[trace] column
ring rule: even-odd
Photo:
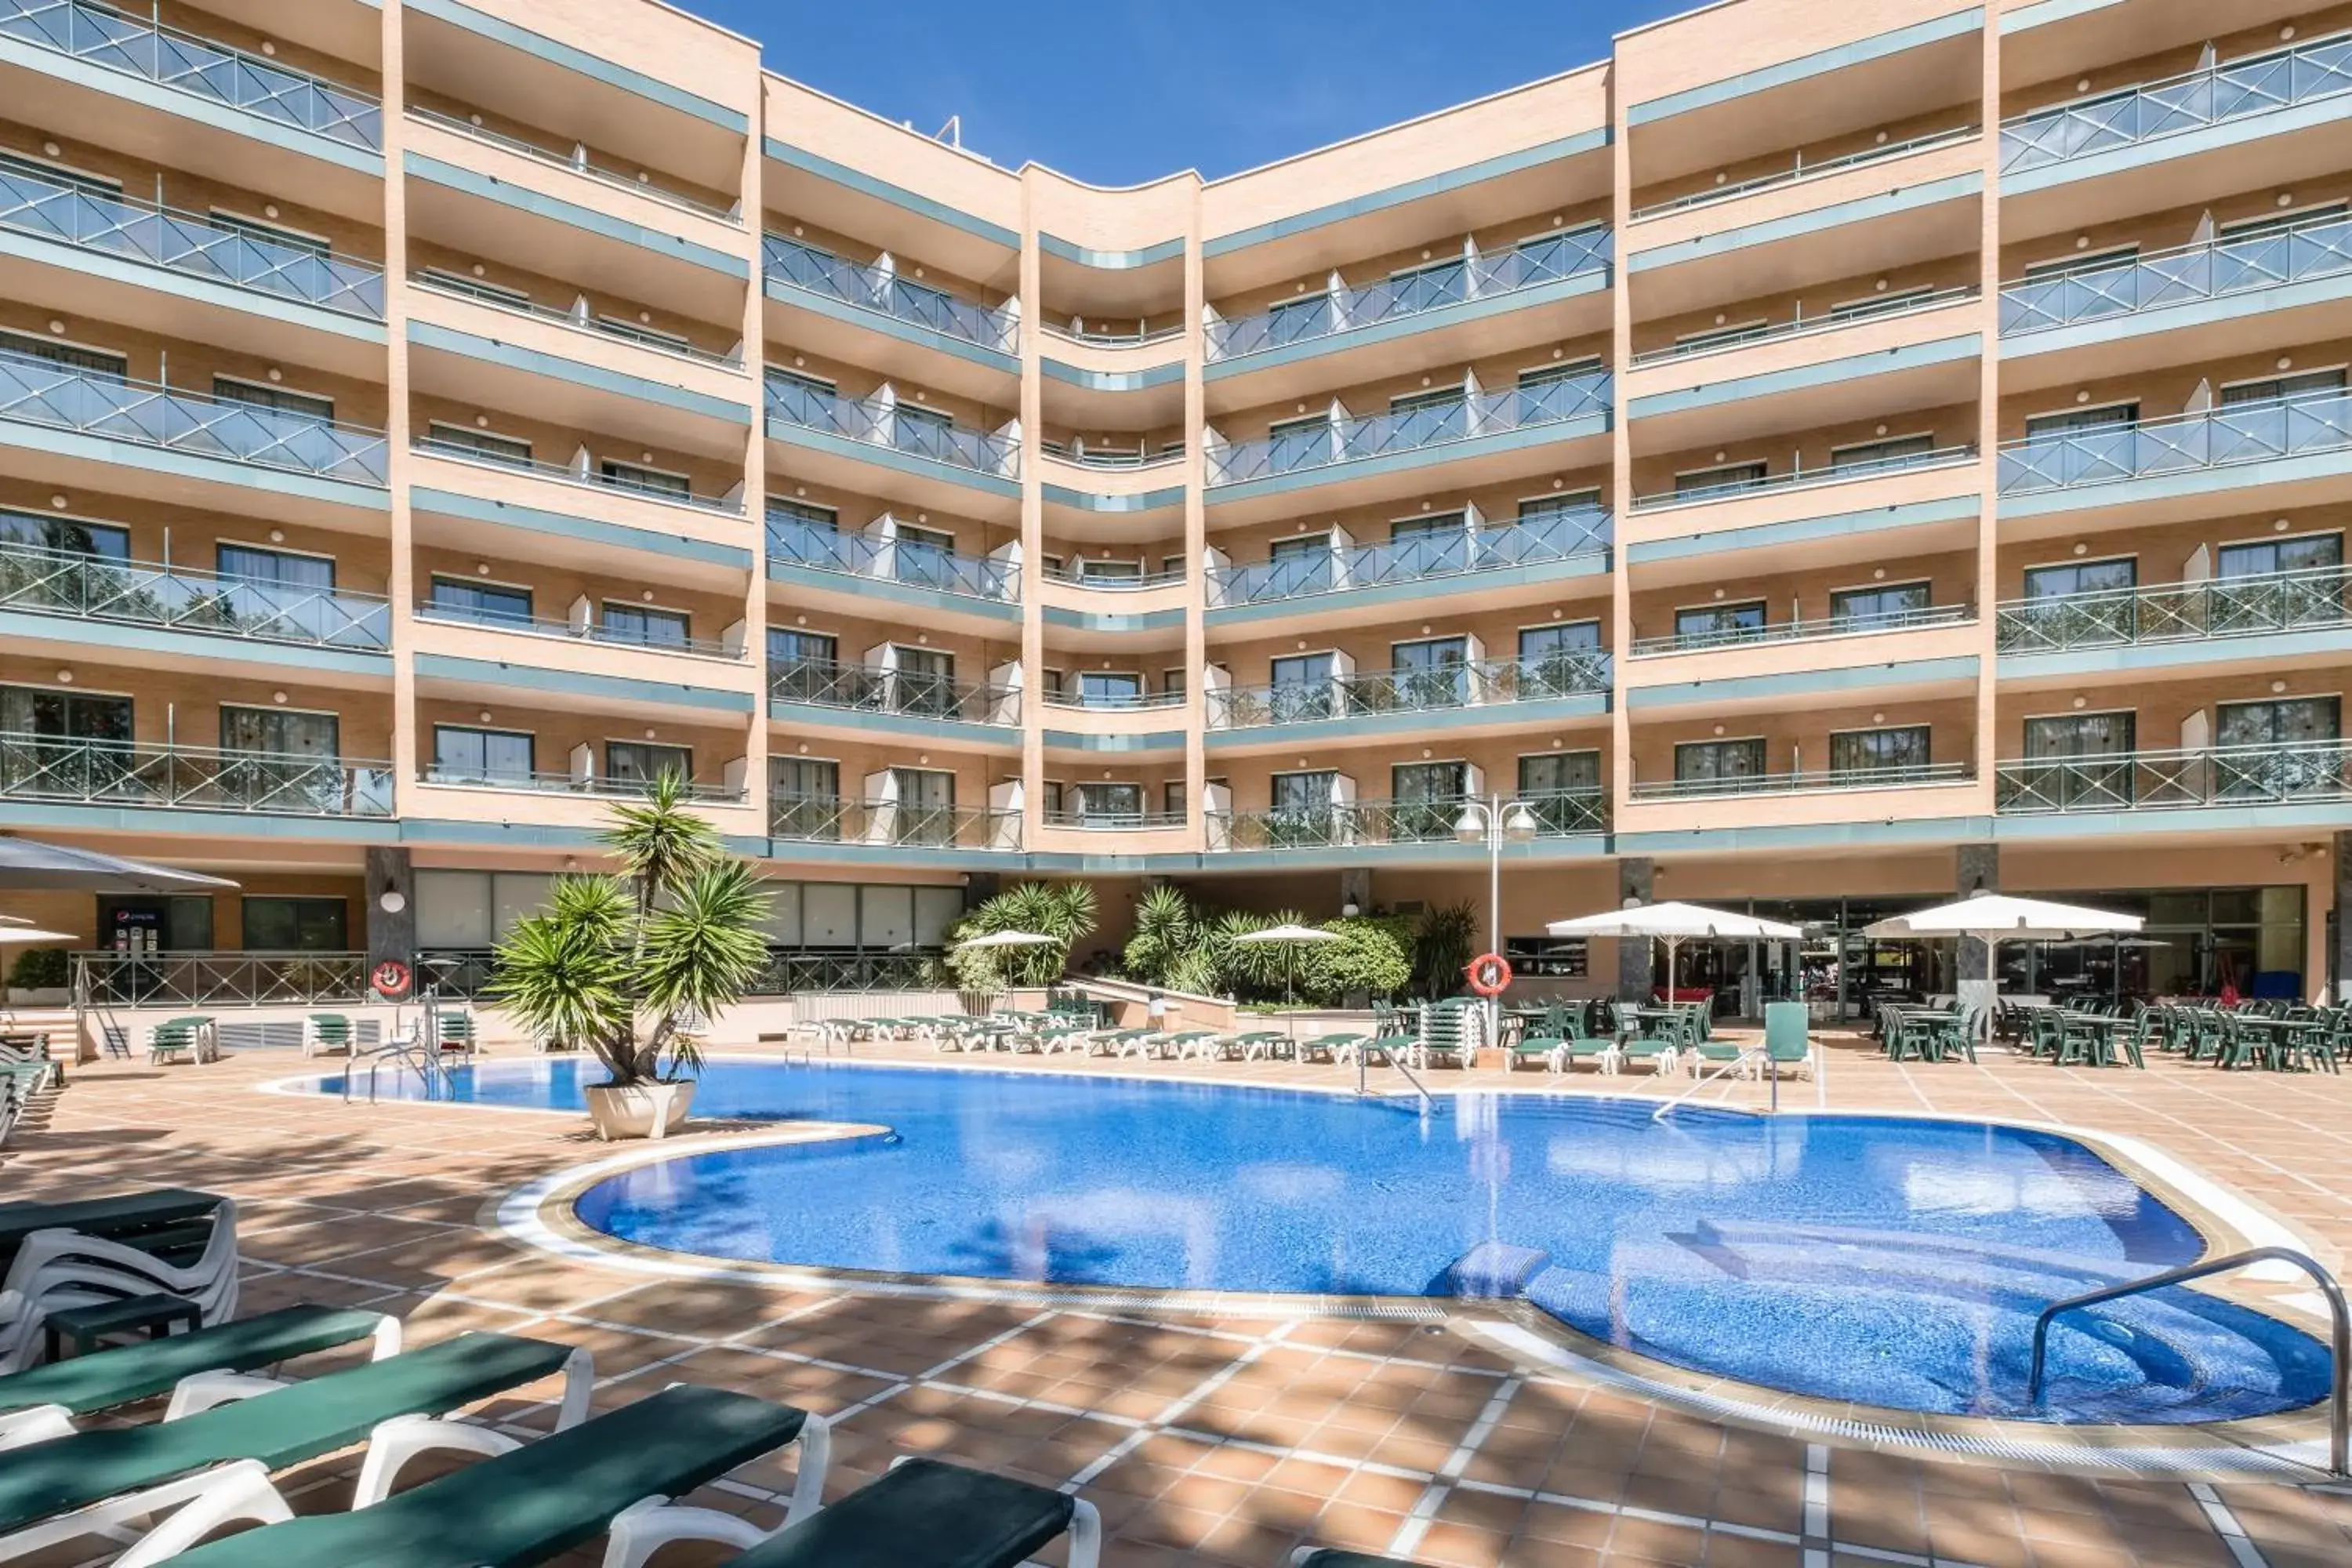
[[[999,874],[991,870],[968,873],[963,883],[963,908],[966,912],[970,912],[998,894],[1001,889]]]
[[[416,913],[410,851],[404,847],[375,846],[365,849],[365,943],[369,971],[386,961],[397,961],[414,972],[416,964]],[[387,895],[396,895],[397,909],[386,908]]]
[[[2352,921],[2347,921],[2346,911],[2352,904],[2352,832],[2338,832],[2333,841],[2332,908],[2307,907],[2305,920],[2326,933],[2317,945],[2325,949],[2326,961],[2324,973],[2308,978],[2305,994],[2317,994],[2319,985],[2326,984],[2329,1001],[2342,1001],[2347,983],[2352,983]],[[2331,908],[2334,917],[2330,930]]]
[[[1958,938],[1956,973],[1958,997],[1963,1008],[1989,1009],[1995,996],[1989,946],[1979,939]],[[1999,892],[1999,846],[1990,844],[1963,844],[1956,849],[1955,891],[1962,899],[1979,891]]]
[[[1638,939],[1620,939],[1617,943],[1617,971],[1615,993],[1618,1001],[1638,1003],[1648,1001],[1653,984],[1653,957],[1650,942]],[[1654,862],[1646,858],[1627,858],[1618,861],[1620,904],[1634,900],[1645,904],[1653,901]]]

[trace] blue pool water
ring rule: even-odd
[[[1426,1117],[1416,1104],[1265,1089],[982,1071],[721,1062],[709,1068],[696,1098],[698,1115],[883,1123],[895,1136],[837,1145],[688,1154],[602,1182],[576,1205],[585,1224],[623,1239],[678,1252],[840,1269],[1150,1288],[1419,1296],[1450,1294],[1449,1266],[1489,1241],[1541,1256],[1522,1284],[1528,1300],[1582,1333],[1678,1365],[1797,1393],[1900,1409],[2095,1422],[2200,1422],[2272,1413],[2325,1397],[2326,1349],[2280,1321],[2178,1288],[2068,1316],[2053,1331],[2048,1403],[2030,1411],[2022,1400],[2033,1315],[2049,1300],[2198,1258],[2203,1242],[2183,1219],[2082,1144],[2050,1133],[1969,1122],[1790,1115],[1769,1119],[1687,1107],[1655,1123],[1646,1102],[1525,1095],[1441,1097]],[[555,1060],[460,1071],[461,1098],[512,1106],[580,1108],[583,1064]]]

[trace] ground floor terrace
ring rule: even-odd
[[[89,1063],[0,1151],[0,1188],[10,1199],[65,1198],[144,1186],[201,1186],[236,1197],[247,1265],[243,1312],[303,1300],[373,1305],[404,1319],[411,1344],[484,1327],[571,1342],[593,1352],[602,1409],[679,1381],[719,1384],[822,1411],[837,1423],[830,1492],[849,1490],[907,1453],[934,1454],[1084,1492],[1104,1513],[1111,1568],[1202,1563],[1271,1568],[1306,1542],[1472,1568],[1905,1564],[2032,1568],[2319,1568],[2352,1561],[2352,1485],[2305,1471],[2147,1472],[2110,1431],[2015,1447],[2018,1425],[1886,1418],[1811,1401],[1756,1411],[1709,1402],[1707,1382],[1567,1338],[1542,1354],[1473,1310],[1381,1318],[1317,1310],[1170,1309],[1142,1291],[1106,1298],[883,1293],[870,1285],[706,1276],[545,1249],[499,1228],[499,1204],[520,1186],[610,1155],[574,1118],[540,1110],[292,1097],[263,1087],[317,1066],[284,1050],[249,1049],[202,1066]],[[2142,1072],[2064,1069],[1992,1051],[1977,1063],[1888,1063],[1858,1037],[1825,1035],[1822,1085],[1783,1084],[1790,1108],[2001,1120],[2074,1128],[2151,1163],[2142,1179],[2219,1236],[2281,1232],[2339,1271],[2352,1248],[2352,1077],[2227,1074],[2164,1058]],[[1126,1061],[1024,1058],[1018,1070],[1353,1088],[1352,1070],[1291,1064]],[[789,1478],[767,1464],[736,1473],[701,1500],[772,1523]],[[1644,1081],[1447,1071],[1444,1087],[1639,1095]],[[2301,1284],[2230,1277],[2217,1290],[2316,1331],[2315,1298]],[[355,1456],[305,1471],[300,1510],[344,1507]],[[543,1425],[546,1409],[515,1398],[479,1413],[496,1424]],[[959,1070],[917,1047],[859,1045],[857,1052]],[[1760,1109],[1766,1087],[1735,1082],[1704,1097]],[[677,1153],[745,1136],[724,1124],[695,1130]],[[37,1568],[106,1560],[88,1549],[37,1560]]]

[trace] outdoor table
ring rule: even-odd
[[[142,1233],[169,1228],[211,1215],[224,1201],[219,1194],[187,1189],[161,1189],[156,1191],[64,1203],[21,1202],[0,1204],[0,1268],[13,1258],[29,1234],[45,1229],[66,1229],[138,1246]]]

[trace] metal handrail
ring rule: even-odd
[[[1057,567],[1048,565],[1042,574],[1045,580],[1067,586],[1114,592],[1130,592],[1183,584],[1189,574],[1181,567],[1172,570],[1147,571],[1133,576],[1111,576],[1095,575],[1087,569],[1067,565]]]
[[[304,302],[364,320],[382,321],[385,306],[382,265],[317,249],[275,242],[246,229],[222,226],[207,216],[95,189],[66,178],[44,179],[18,170],[0,170],[0,226],[279,298]]]
[[[1065,443],[1050,439],[1041,441],[1041,451],[1045,457],[1078,467],[1102,470],[1141,470],[1181,464],[1187,454],[1182,443],[1165,444],[1156,452],[1140,446],[1135,448],[1086,448],[1082,443]]]
[[[1386,322],[1469,301],[1505,297],[1537,286],[1610,268],[1612,234],[1604,224],[1549,235],[1494,253],[1425,267],[1360,288],[1344,288],[1300,295],[1286,308],[1209,321],[1204,333],[1205,360],[1213,363],[1272,352],[1297,343],[1339,336]]]
[[[1640,800],[1717,799],[1731,796],[1880,789],[1918,784],[1965,782],[1973,777],[1973,764],[1960,762],[1807,772],[1793,771],[1704,778],[1634,782],[1630,797]]]
[[[614,340],[681,359],[720,368],[740,370],[743,364],[741,353],[721,354],[657,335],[608,323],[593,316],[585,316],[491,290],[467,288],[461,282],[417,272],[408,279],[412,287],[611,340]]]
[[[742,222],[738,211],[721,208],[652,184],[649,179],[635,179],[577,156],[568,156],[437,110],[410,103],[405,110],[407,116],[537,161],[690,212],[740,227]]]
[[[2277,633],[2342,625],[2352,618],[2352,568],[2335,566],[2294,572],[2228,576],[2189,583],[2165,584],[2008,601],[1997,606],[1996,648],[2002,653],[2053,652],[2089,647],[2109,647]]]
[[[2005,336],[2021,336],[2112,316],[2143,312],[2352,271],[2352,217],[2334,215],[2238,237],[2225,237],[2001,285],[2000,331]]]
[[[1998,489],[2003,495],[2034,493],[2114,482],[2156,475],[2210,469],[2352,446],[2352,391],[2330,388],[2294,396],[2242,403],[2158,419],[2092,426],[2051,436],[2030,436],[2003,442],[1999,450]]]
[[[1214,488],[1292,473],[1308,471],[1505,433],[1610,415],[1612,381],[1611,372],[1601,369],[1538,384],[1432,403],[1395,412],[1317,422],[1312,429],[1302,428],[1253,440],[1229,444],[1208,450],[1206,485]]]
[[[1005,353],[1017,353],[1018,317],[960,298],[948,290],[874,266],[856,264],[816,246],[770,233],[762,237],[763,279],[800,289]]]
[[[542,771],[519,772],[468,772],[428,763],[418,770],[421,783],[450,787],[523,791],[545,794],[575,794],[604,798],[633,798],[646,795],[650,787],[648,781]],[[688,781],[683,785],[688,799],[707,804],[740,804],[745,797],[745,790],[719,784]]]
[[[1799,151],[1792,168],[1685,195],[1633,210],[1630,215],[1632,222],[1733,199],[1762,190],[1803,182],[1856,167],[1974,139],[1981,132],[1981,126],[1973,124],[1872,147],[1807,164]]]
[[[477,465],[493,469],[526,472],[541,479],[621,494],[651,502],[738,516],[745,510],[740,497],[710,497],[693,493],[678,494],[610,478],[593,470],[531,458],[500,456],[459,444],[427,437],[412,440],[412,451],[444,459]]]
[[[831,434],[859,443],[901,452],[978,472],[1007,479],[1019,478],[1019,445],[1000,435],[915,416],[901,416],[897,405],[850,398],[771,369],[766,377],[764,403],[768,416],[782,423]]]
[[[772,662],[768,690],[772,700],[859,712],[884,713],[943,721],[1011,727],[1020,724],[1022,692],[1018,687],[961,681],[947,677],[875,665],[815,659],[789,659]]]
[[[1403,540],[1211,569],[1208,574],[1210,608],[1318,595],[1389,584],[1429,580],[1606,555],[1612,540],[1612,517],[1606,509],[1595,506],[1559,510],[1549,515],[1454,534],[1412,536]]]
[[[383,595],[284,585],[166,564],[122,560],[12,543],[0,543],[0,608],[95,621],[157,626],[197,633],[372,653],[389,650],[389,601]]]
[[[1181,323],[1145,331],[1121,331],[1089,329],[1080,332],[1048,320],[1041,322],[1042,330],[1048,335],[1071,342],[1088,346],[1113,347],[1148,346],[1183,336],[1187,329]]]
[[[2338,1477],[2352,1475],[2352,1312],[2340,1284],[2326,1268],[2299,1249],[2266,1245],[2072,1297],[2048,1306],[2038,1315],[2033,1333],[2027,1396],[2028,1404],[2040,1404],[2045,1368],[2048,1331],[2054,1318],[2075,1310],[2265,1262],[2285,1262],[2313,1279],[2328,1305],[2332,1327],[2332,1377],[2330,1397],[2330,1473]]]
[[[906,584],[1005,604],[1019,601],[1021,568],[994,557],[968,555],[890,538],[812,523],[771,502],[765,519],[767,558],[772,563]]]
[[[393,813],[392,764],[387,762],[355,762],[335,757],[62,737],[31,732],[0,733],[0,799],[313,816],[389,817]]]
[[[41,358],[0,351],[0,417],[381,488],[388,483],[386,437],[379,430],[170,389],[166,386],[61,366]]]
[[[1727,627],[1702,632],[1678,633],[1635,639],[1631,652],[1637,658],[1758,644],[1843,637],[1969,623],[1976,618],[1973,605],[1955,604],[1880,613],[1850,615],[1773,623],[1752,627]]]
[[[1125,711],[1174,709],[1184,706],[1189,695],[1182,691],[1157,691],[1143,690],[1130,694],[1087,694],[1080,691],[1047,689],[1041,699],[1047,708],[1076,710]]]
[[[1830,314],[1807,317],[1801,313],[1790,321],[1716,334],[1705,334],[1697,341],[1675,343],[1633,354],[1631,363],[1637,366],[1685,359],[1758,343],[1827,332],[1867,321],[1882,321],[1944,309],[1952,304],[1979,298],[1979,285],[1969,284],[1940,289],[1926,295],[1895,298],[1833,310]]]
[[[687,637],[669,639],[656,636],[625,633],[599,624],[503,613],[489,609],[463,607],[427,601],[419,604],[414,615],[419,620],[562,640],[589,642],[658,653],[671,653],[733,662],[742,661],[746,651],[718,639]]]
[[[1995,809],[2002,814],[2189,808],[2207,805],[2321,805],[2352,799],[2352,742],[2339,739],[2278,744],[2164,749],[2002,761],[1997,763]]]
[[[1228,730],[1346,719],[1392,712],[1434,711],[1607,693],[1611,689],[1609,655],[1598,649],[1577,649],[1438,667],[1351,671],[1316,681],[1209,689],[1205,693],[1207,729]]]
[[[2000,165],[2002,173],[2043,166],[2352,90],[2352,33],[2340,33],[2084,99],[2014,116],[2001,124]]]
[[[208,39],[149,22],[142,23],[109,6],[71,0],[0,0],[0,33],[371,151],[382,150],[382,105],[375,96],[293,69],[260,56],[237,51]]]
[[[1794,469],[1749,480],[1730,481],[1685,491],[1657,492],[1634,498],[1633,510],[1645,511],[1875,478],[1890,474],[1976,462],[1979,449],[1974,442],[1901,456],[1874,458],[1811,469]]]
[[[1046,826],[1088,830],[1129,831],[1184,827],[1189,822],[1188,815],[1181,811],[1090,811],[1081,807],[1045,812],[1043,819]]]

